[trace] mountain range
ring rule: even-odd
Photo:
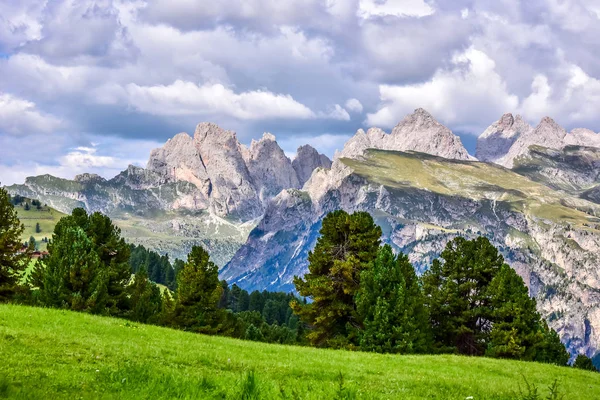
[[[305,273],[307,254],[315,244],[323,216],[336,209],[369,211],[383,230],[383,241],[408,254],[417,269],[422,273],[450,239],[459,235],[469,237],[484,235],[493,242],[522,277],[538,302],[538,309],[558,333],[571,352],[594,356],[600,348],[600,167],[600,135],[582,128],[567,132],[547,116],[534,128],[517,115],[505,114],[479,137],[475,157],[469,155],[459,138],[423,109],[416,109],[388,133],[376,128],[358,131],[331,160],[308,145],[300,147],[294,160],[290,160],[269,133],[247,147],[239,143],[235,134],[210,123],[198,124],[193,137],[182,132],[151,153],[146,169],[132,166],[110,180],[86,173],[70,181],[47,175],[27,178],[24,184],[8,186],[10,193],[38,199],[65,213],[78,206],[110,215],[129,240],[182,259],[193,244],[201,243],[221,267],[221,277],[248,290],[293,290],[292,277]]]

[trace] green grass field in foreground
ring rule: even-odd
[[[210,337],[163,328],[132,323],[125,320],[100,317],[66,311],[0,304],[0,397],[32,399],[39,398],[82,398],[157,399],[161,398],[216,399],[333,399],[337,398],[392,399],[516,399],[526,392],[524,377],[532,384],[538,385],[542,400],[548,395],[548,386],[557,378],[560,392],[567,399],[600,399],[600,374],[543,364],[451,356],[397,356],[274,345],[216,337]]]

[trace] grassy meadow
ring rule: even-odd
[[[50,239],[57,223],[57,222],[66,215],[58,211],[47,206],[43,206],[38,210],[35,206],[31,206],[29,210],[25,210],[24,203],[14,207],[17,211],[18,217],[25,227],[25,229],[21,237],[23,242],[27,242],[32,235],[35,238],[40,251],[45,251],[47,244],[41,240],[45,238]],[[36,232],[36,223],[39,223],[41,232]]]
[[[567,399],[600,399],[600,374],[543,364],[453,356],[398,356],[275,345],[202,335],[133,323],[129,321],[64,311],[11,305],[0,305],[0,398],[105,399],[342,399],[524,399],[528,393],[526,380],[531,387],[536,386],[541,400],[549,395],[548,387],[557,381],[559,395]]]

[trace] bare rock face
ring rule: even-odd
[[[229,216],[243,220],[255,218],[262,214],[263,208],[242,154],[243,150],[236,136],[235,132],[222,129],[215,124],[209,123],[202,123],[197,125],[194,136],[194,145],[204,165],[211,186],[209,191],[211,212],[219,216]]]
[[[474,160],[474,157],[470,156],[458,136],[454,135],[449,129],[439,123],[424,109],[419,108],[413,113],[407,116],[388,134],[378,128],[371,128],[366,132],[361,129],[346,143],[342,151],[333,158],[360,158],[366,149],[377,149],[397,151],[415,151],[452,159],[465,160]]]
[[[583,146],[600,148],[600,134],[596,133],[591,130],[582,128],[576,128],[571,131],[571,133],[565,136],[564,144],[567,145]]]
[[[477,145],[476,156],[479,161],[496,162],[508,153],[510,149],[518,138],[523,134],[527,134],[534,129],[518,115],[514,118],[512,114],[508,113],[502,116],[500,120],[491,125],[477,140]]]
[[[394,128],[389,136],[385,137],[385,144],[380,148],[384,149],[404,151],[416,151],[451,159],[466,160],[473,160],[474,158],[468,154],[459,137],[455,135],[446,127],[436,121],[428,112],[419,107],[414,113],[407,116]]]
[[[328,157],[320,153],[310,145],[303,145],[298,148],[296,157],[292,162],[293,169],[295,170],[300,187],[302,187],[309,179],[316,168],[323,168],[330,169],[332,162]]]
[[[96,183],[101,184],[106,182],[106,179],[96,174],[90,173],[84,173],[75,176],[73,181],[78,182],[83,184],[92,183]]]
[[[186,133],[179,133],[167,141],[163,147],[152,150],[147,165],[147,169],[160,175],[165,182],[186,181],[192,183],[198,187],[201,193],[202,197],[201,201],[207,202],[210,195],[211,186],[209,178],[202,160],[194,144],[193,138]]]
[[[253,140],[248,150],[243,154],[249,171],[259,195],[261,201],[265,203],[278,194],[284,189],[299,188],[301,185],[291,161],[277,143],[275,136],[269,133],[265,133],[259,141]]]
[[[588,129],[577,128],[568,133],[553,120],[548,117],[544,117],[535,129],[528,124],[519,116],[513,118],[512,114],[505,114],[501,119],[490,126],[478,139],[476,157],[482,161],[493,162],[508,168],[513,168],[517,158],[528,157],[532,147],[542,147],[559,151],[567,146],[579,146],[600,148],[600,135]]]

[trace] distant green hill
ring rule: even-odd
[[[60,219],[66,215],[42,203],[39,208],[32,205],[32,201],[29,199],[24,199],[22,203],[15,205],[19,219],[24,224],[25,229],[21,237],[24,243],[32,236],[36,239],[38,246],[38,250],[43,251],[46,249],[47,243],[41,241],[45,238],[51,239],[55,226]],[[36,225],[38,222],[40,226],[40,232],[36,232]],[[26,209],[25,204],[29,204],[29,210]]]
[[[123,320],[64,311],[0,304],[0,397],[32,399],[40,398],[65,399],[81,398],[158,399],[162,398],[199,399],[349,399],[353,398],[376,399],[519,399],[527,392],[525,380],[539,388],[540,399],[546,399],[549,393],[548,387],[557,379],[559,392],[566,399],[600,399],[600,374],[543,364],[453,356],[397,356],[274,345],[201,335],[133,323]]]

